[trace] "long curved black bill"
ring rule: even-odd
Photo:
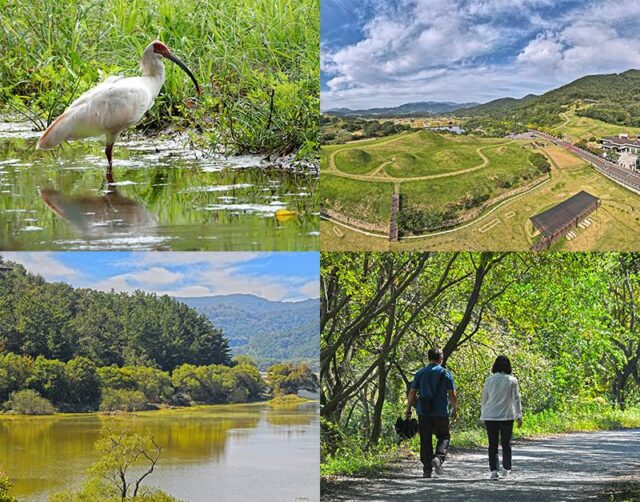
[[[187,66],[176,56],[172,53],[168,53],[165,57],[169,59],[175,63],[186,72],[193,82],[196,88],[197,94],[200,95],[201,91],[199,86],[194,76]]]

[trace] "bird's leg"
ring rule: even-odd
[[[105,153],[108,161],[107,178],[108,183],[113,183],[112,162],[112,153],[113,143],[108,143],[105,148]]]

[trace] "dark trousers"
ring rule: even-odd
[[[510,470],[512,465],[512,452],[511,443],[514,420],[507,421],[485,421],[489,443],[489,463],[491,471],[497,471],[499,463],[498,452],[499,435],[502,448],[503,458],[502,464],[504,469]]]
[[[420,450],[420,458],[426,471],[431,472],[432,468],[431,462],[434,457],[432,438],[435,434],[437,441],[435,455],[444,463],[449,447],[450,440],[449,421],[449,417],[445,416],[419,416]]]

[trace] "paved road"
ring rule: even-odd
[[[640,173],[635,173],[630,171],[600,157],[577,147],[571,143],[542,132],[533,130],[531,133],[540,138],[550,141],[555,144],[588,162],[600,172],[606,176],[623,185],[636,193],[640,193]]]
[[[606,431],[562,435],[549,439],[526,441],[514,444],[513,470],[510,479],[490,482],[486,450],[474,450],[451,455],[444,465],[445,471],[444,475],[430,479],[421,478],[422,469],[418,459],[408,458],[401,461],[394,472],[378,479],[364,479],[340,478],[328,485],[328,489],[323,495],[323,501],[353,500],[368,501],[405,501],[413,500],[436,501],[525,502],[534,501],[587,500],[594,499],[613,484],[625,481],[640,480],[640,428],[621,431]]]

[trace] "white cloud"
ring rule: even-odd
[[[0,256],[5,260],[14,262],[23,265],[29,272],[41,275],[47,279],[56,281],[78,279],[80,276],[79,272],[66,266],[61,262],[55,259],[51,253],[47,252],[3,252]]]
[[[363,38],[356,43],[335,49],[328,40],[323,41],[322,69],[328,79],[320,100],[323,109],[346,106],[354,108],[395,105],[414,100],[469,101],[485,101],[506,96],[520,97],[531,92],[543,92],[588,74],[621,72],[631,68],[640,68],[640,2],[633,0],[586,2],[580,5],[568,2],[564,12],[553,11],[566,2],[551,0],[401,0],[398,9],[383,9],[362,27]],[[507,16],[518,21],[506,23]]]
[[[319,298],[319,280],[316,279],[309,281],[302,285],[299,289],[300,294],[305,298]]]
[[[5,259],[22,263],[30,272],[40,273],[50,280],[63,280],[76,286],[108,291],[129,293],[138,290],[173,296],[206,296],[236,294],[251,294],[272,300],[283,300],[318,297],[317,279],[310,280],[309,276],[284,275],[281,271],[271,274],[269,268],[270,259],[263,263],[262,270],[247,268],[246,264],[259,258],[286,259],[284,255],[265,253],[165,253],[133,253],[117,260],[112,259],[107,263],[99,261],[101,279],[97,280],[94,275],[88,272],[84,275],[61,263],[52,253],[7,253],[2,255]]]

